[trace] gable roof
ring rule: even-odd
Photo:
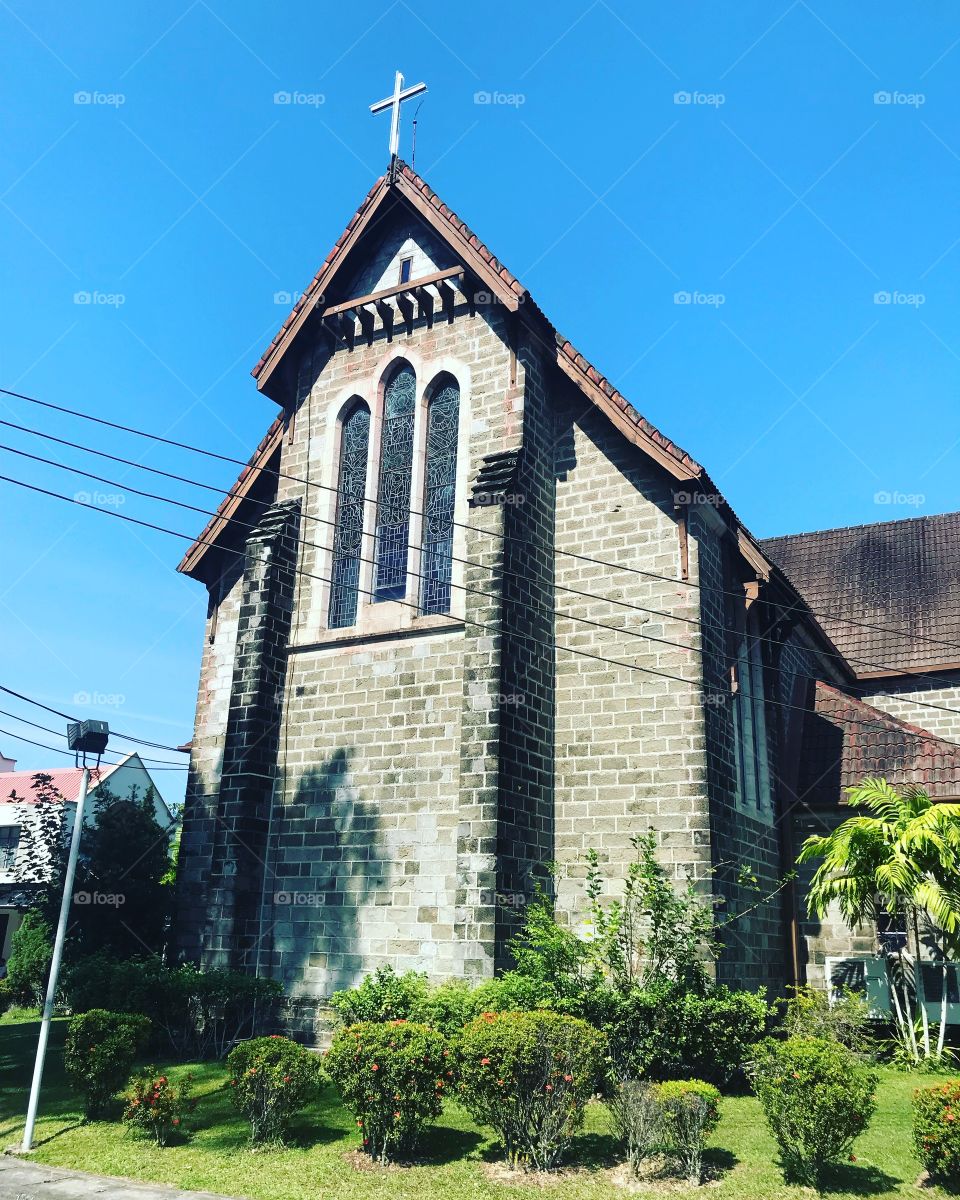
[[[759,545],[787,575],[819,619],[831,639],[862,679],[935,668],[960,668],[960,512],[763,539]],[[838,618],[852,612],[863,625],[853,625]]]
[[[383,205],[398,198],[407,204],[443,237],[471,271],[493,290],[509,309],[519,312],[526,322],[543,326],[543,345],[563,372],[611,419],[622,432],[680,479],[693,480],[704,474],[703,469],[693,458],[644,418],[598,369],[550,324],[527,290],[454,211],[446,205],[427,183],[407,164],[399,160],[394,178],[385,173],[376,181],[313,278],[252,370],[260,390],[270,393],[271,374],[311,314],[323,303],[340,266]]]
[[[11,792],[16,792],[19,799],[27,803],[34,803],[33,779],[38,774],[50,775],[52,781],[52,785],[62,796],[66,803],[76,803],[79,797],[80,787],[83,771],[78,767],[45,769],[41,768],[0,773],[0,803],[10,803]],[[92,773],[89,788],[91,792],[108,778],[122,763],[104,764],[96,777]]]
[[[960,798],[960,747],[937,737],[922,728],[903,722],[860,700],[847,695],[822,682],[816,682],[813,708],[805,715],[798,792],[799,797],[814,807],[832,807],[844,799],[843,790],[869,778],[885,778],[895,786],[914,785],[924,788],[932,798],[943,800]]]

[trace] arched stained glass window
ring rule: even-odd
[[[357,613],[363,530],[364,507],[371,412],[365,403],[359,401],[342,422],[339,472],[328,622],[331,628],[347,627],[355,624]]]
[[[449,612],[451,600],[452,558],[460,391],[455,380],[448,376],[434,393],[429,405],[427,418],[421,599],[422,613]]]
[[[404,364],[390,378],[385,391],[380,454],[380,471],[377,506],[374,595],[374,601],[401,600],[405,598],[410,517],[410,496],[413,461],[413,440],[416,392],[416,378],[411,366]]]

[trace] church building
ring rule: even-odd
[[[790,981],[822,978],[824,956],[875,947],[877,933],[806,921],[802,889],[782,882],[803,837],[841,819],[844,787],[867,774],[929,785],[939,797],[960,797],[960,661],[959,515],[756,541],[698,462],[652,425],[553,325],[526,288],[408,165],[396,158],[368,194],[252,373],[275,417],[238,480],[178,568],[208,590],[209,602],[179,868],[176,952],[181,959],[277,977],[295,1002],[290,1027],[308,1039],[324,999],[381,965],[478,980],[508,965],[507,945],[537,884],[550,888],[572,925],[580,919],[585,851],[596,848],[613,889],[634,856],[632,838],[654,829],[662,861],[680,883],[690,876],[723,902],[723,981],[778,993]]]

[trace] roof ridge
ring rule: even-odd
[[[946,512],[921,514],[911,517],[897,518],[883,521],[867,522],[855,525],[845,525],[801,531],[796,533],[773,535],[758,540],[761,544],[776,541],[784,541],[832,533],[852,532],[877,528],[887,528],[897,525],[903,525],[952,517],[960,518],[960,510],[950,510]]]

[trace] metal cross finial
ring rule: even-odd
[[[399,148],[400,107],[402,102],[426,91],[428,86],[422,82],[405,89],[403,75],[397,70],[395,77],[395,84],[393,94],[370,106],[370,111],[375,114],[391,108],[390,154],[392,160],[398,156]]]

